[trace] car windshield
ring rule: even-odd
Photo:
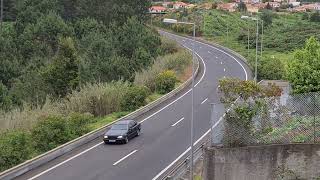
[[[127,127],[129,127],[125,124],[117,124],[113,125],[111,129],[114,130],[127,130]]]

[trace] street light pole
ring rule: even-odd
[[[195,68],[195,51],[194,53],[195,47],[195,43],[196,27],[195,23],[185,22],[180,22],[174,19],[170,19],[166,18],[162,21],[165,23],[176,24],[182,24],[193,25],[193,34],[192,53],[192,57],[193,55],[192,64],[192,82],[191,95],[192,93],[191,102],[191,118],[190,141],[191,145],[190,163],[190,180],[193,180],[193,152],[194,146],[193,148],[194,140],[194,94]]]
[[[256,19],[256,23],[257,27],[256,32],[256,52],[255,67],[255,82],[257,82],[257,68],[258,54],[258,44],[259,30],[259,26],[258,19]]]
[[[261,20],[262,24],[262,28],[261,39],[261,51],[260,49],[261,53],[261,55],[260,62],[262,60],[263,52],[263,40],[264,26],[264,22],[265,21]]]
[[[248,41],[248,43],[247,41],[248,45],[247,47],[248,51],[247,54],[248,52],[248,58],[249,56],[249,52],[250,54],[249,50],[250,46],[249,42],[250,40],[250,32],[249,28],[250,30],[249,26],[249,22],[248,25],[248,39],[247,37]]]
[[[242,19],[250,19],[256,21],[257,28],[256,29],[256,51],[255,66],[255,75],[254,79],[256,83],[257,81],[257,70],[258,54],[258,46],[259,30],[259,19],[257,18],[255,18],[247,16],[241,16]]]
[[[191,115],[192,113],[191,122],[191,130],[190,128],[191,134],[190,140],[191,146],[191,152],[190,157],[191,155],[190,161],[191,159],[190,170],[190,180],[193,180],[193,150],[194,132],[194,99],[194,89],[195,73],[194,75],[195,69],[194,70],[195,63],[194,65],[195,57],[194,49],[195,39],[195,23],[193,23],[193,39],[194,41],[192,45],[193,62],[192,65],[192,106]]]

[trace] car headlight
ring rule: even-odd
[[[109,137],[105,135],[104,138],[108,138]]]
[[[124,137],[123,136],[119,136],[116,138],[120,139]]]

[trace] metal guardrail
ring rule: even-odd
[[[186,157],[182,158],[172,169],[162,176],[161,180],[174,180],[178,179],[184,174],[190,170],[188,170],[190,167],[190,153],[187,153]],[[210,143],[210,139],[207,135],[207,139],[196,147],[193,152],[194,160],[193,164],[194,164],[202,157],[204,152],[204,148]]]
[[[145,106],[140,108],[137,110],[125,116],[94,131],[88,133],[71,141],[57,147],[47,152],[25,162],[11,168],[0,173],[0,180],[9,180],[13,179],[46,163],[67,153],[93,140],[102,136],[108,127],[109,128],[112,124],[118,121],[128,118],[135,118],[145,113],[167,100],[173,97],[191,84],[192,77],[191,77],[178,87],[172,91],[156,100]],[[199,72],[200,66],[200,61],[197,57],[195,76],[197,76]]]
[[[185,152],[185,154],[171,167],[161,175],[158,179],[165,180],[174,180],[178,179],[186,172],[187,172],[190,166],[190,152],[190,148],[189,146],[189,150]],[[200,144],[196,146],[193,153],[194,159],[194,160],[193,164],[198,161],[201,156],[203,156],[204,149],[207,145],[211,144],[213,135],[211,135],[211,129],[210,129],[208,134],[203,138],[205,138]],[[209,45],[214,46],[234,55],[240,59],[244,63],[249,67],[249,66],[246,59],[238,53],[230,49],[217,44],[212,44],[202,39],[196,39],[196,40]],[[221,123],[222,123],[222,120],[225,115],[225,113],[223,116],[219,118],[219,121],[214,125],[212,126],[216,126]],[[236,103],[239,99],[238,97],[232,104],[231,106]],[[163,31],[168,33],[172,33],[165,30],[161,29]],[[184,35],[180,35],[184,37],[191,38],[189,37]],[[226,110],[229,111],[230,109]],[[251,75],[248,76],[251,77]]]

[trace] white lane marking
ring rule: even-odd
[[[102,144],[104,142],[101,142],[88,149],[58,164],[36,175],[29,179],[27,180],[32,180],[54,169],[71,160],[89,151]],[[183,97],[192,90],[190,89],[185,93],[174,101],[169,104],[163,108],[156,112],[150,116],[141,121],[141,123],[158,113],[169,106],[177,101]],[[223,51],[212,46],[201,42],[199,42],[203,44],[218,50],[231,57],[239,63],[245,72],[246,76],[246,81],[247,79],[247,73],[245,69],[241,63],[236,59],[232,56]],[[203,59],[202,58],[199,54],[195,52],[196,55],[200,58],[204,65],[204,72],[201,78],[197,84],[194,86],[197,86],[202,80],[206,72],[206,64],[205,64]],[[194,41],[192,39],[187,38],[179,36],[172,34],[174,36],[187,39]],[[196,142],[200,141],[200,139],[199,138]],[[204,134],[204,136],[208,133],[210,132],[208,132]],[[186,47],[186,48],[190,50],[190,48]],[[170,34],[170,33],[165,32],[165,33]],[[195,41],[196,42],[197,42],[199,41]],[[193,44],[192,42],[191,44]]]
[[[185,151],[176,159],[164,169],[153,178],[152,180],[156,180],[165,172],[175,164],[177,164],[175,163],[179,160],[189,152],[191,148],[191,146],[190,146],[185,150],[187,151]],[[210,133],[211,129],[210,129],[205,133],[195,142],[193,146],[197,145],[202,139]]]
[[[224,80],[226,77],[227,76],[223,76]]]
[[[84,151],[72,157],[71,157],[68,159],[48,169],[38,174],[37,175],[30,178],[27,180],[32,180],[39,177],[40,176],[52,170],[65,163],[72,160],[73,159],[91,150],[104,143],[105,142],[100,142],[102,143],[99,143],[88,149],[87,149]]]
[[[221,62],[221,66],[223,64],[222,60]]]
[[[225,67],[224,69],[224,73],[226,71]]]
[[[183,97],[190,92],[191,92],[192,89],[189,89],[188,91],[178,98],[167,105],[154,113],[147,117],[141,121],[139,122],[142,123],[147,120],[161,111],[174,103]],[[195,84],[195,88],[201,81],[202,83],[202,79],[203,79],[206,72],[206,66],[203,59],[199,54],[195,52],[195,53],[199,58],[200,56],[200,58],[204,65],[204,72],[198,83]],[[190,50],[191,50],[190,48],[183,46],[186,48]]]
[[[119,160],[113,164],[113,166],[117,166],[116,165],[124,160],[130,156],[138,151],[139,150],[135,150],[133,151],[124,157]]]
[[[208,52],[209,54],[213,54],[209,51]]]
[[[173,34],[172,33],[171,35],[185,39],[187,39],[191,41],[195,41],[196,42],[210,47],[225,54],[233,59],[241,66],[244,71],[245,75],[245,80],[248,80],[248,74],[246,70],[242,64],[243,63],[238,62],[240,61],[238,60],[233,56],[229,54],[223,50],[220,49],[209,44],[208,44],[198,41],[193,40],[193,39],[180,36]],[[170,33],[163,31],[161,31],[167,34],[170,34]]]
[[[215,58],[218,59],[217,55]]]
[[[184,117],[183,117],[175,123],[170,126],[174,127],[175,126],[183,120],[184,120]]]
[[[86,150],[72,157],[67,160],[62,162],[51,168],[44,171],[29,179],[27,180],[32,180],[50,171],[75,158],[89,151],[102,144],[104,142],[101,142]],[[183,97],[190,92],[191,92],[192,89],[189,89],[189,90],[178,98],[161,109],[151,115],[147,117],[141,121],[139,122],[142,123],[150,118],[160,112],[164,109],[171,105]],[[206,65],[203,59],[199,54],[195,52],[195,53],[201,60],[204,66],[204,72],[198,83],[194,86],[196,87],[203,79],[206,72]],[[189,49],[191,52],[191,49],[187,47],[185,48]]]
[[[203,104],[209,99],[207,98],[200,103]]]
[[[151,180],[156,180],[165,172],[170,168],[179,160],[189,151],[190,151],[191,147],[191,146],[189,146],[186,151],[185,151],[177,158],[171,163],[166,167]],[[231,57],[241,66],[245,73],[246,77],[245,79],[248,80],[248,77],[246,69],[244,67],[237,59],[223,51],[210,45],[200,42],[198,42],[204,44],[226,54]],[[211,129],[210,129],[200,137],[194,144],[195,146],[198,143],[206,136],[210,133]],[[212,127],[212,129],[216,127],[222,120],[224,118],[221,117]],[[172,35],[183,38],[188,39],[193,41],[192,39],[179,36],[172,34]],[[162,31],[168,34],[171,34],[164,31]],[[230,108],[226,111],[228,112],[230,109]],[[223,117],[226,115],[224,113]]]

